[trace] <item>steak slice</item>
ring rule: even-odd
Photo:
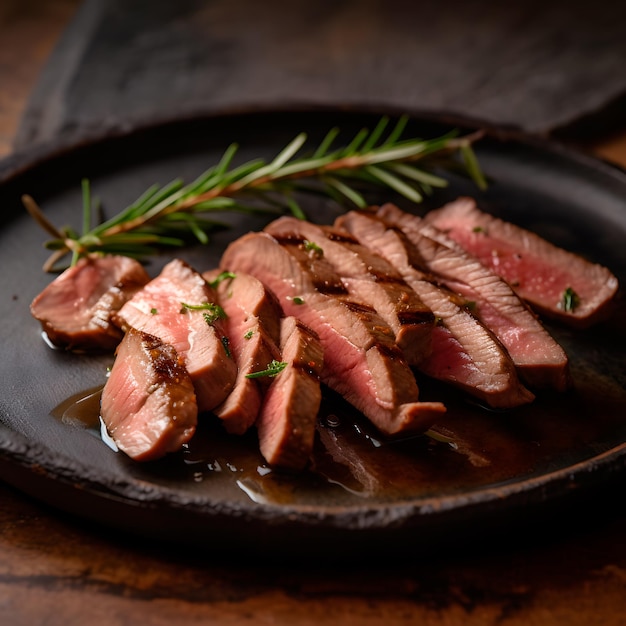
[[[230,349],[238,367],[238,372],[233,389],[224,402],[213,409],[213,413],[221,419],[226,430],[233,434],[243,434],[255,423],[261,407],[264,393],[270,379],[263,377],[250,379],[249,374],[265,369],[272,360],[281,358],[278,345],[280,338],[280,321],[282,317],[282,311],[275,297],[253,276],[240,272],[235,276],[220,280],[220,270],[212,270],[203,273],[203,277],[216,289],[219,304],[226,313],[225,323]]]
[[[287,316],[281,320],[280,346],[282,363],[286,363],[285,368],[273,379],[267,390],[257,423],[260,451],[267,462],[273,466],[294,470],[304,469],[309,462],[313,449],[318,413],[321,402],[320,376],[323,364],[323,349],[316,334],[293,316]]]
[[[324,350],[324,365],[321,376],[322,381],[356,407],[384,433],[392,434],[407,430],[427,430],[446,409],[439,402],[418,402],[419,391],[414,375],[396,344],[391,329],[370,307],[347,296],[345,288],[331,267],[321,258],[312,257],[294,245],[289,250],[268,233],[248,233],[231,243],[224,252],[221,262],[222,269],[252,273],[277,296],[286,315],[293,315],[317,333]]]
[[[113,255],[101,256],[94,255],[81,258],[75,265],[67,269],[48,285],[31,303],[30,310],[34,318],[38,320],[51,343],[58,347],[74,351],[113,351],[124,335],[111,320],[111,316],[138,290],[149,281],[150,277],[138,261],[126,257]]]
[[[196,430],[198,409],[193,385],[180,357],[172,346],[164,343],[156,337],[131,328],[119,344],[115,359],[101,397],[101,417],[110,435],[120,450],[137,461],[155,460],[171,452],[177,451],[192,438]]]
[[[389,325],[394,333],[397,344],[403,352],[409,364],[415,365],[432,351],[432,329],[434,325],[434,316],[413,290],[407,287],[400,273],[384,259],[356,241],[349,233],[327,226],[320,226],[291,217],[284,217],[271,222],[265,230],[277,238],[294,240],[292,245],[300,245],[312,255],[323,255],[339,275],[349,294],[371,304],[377,312]]]
[[[419,217],[403,211],[394,205],[386,204],[378,209],[377,214],[388,224],[401,230],[415,248],[426,269],[435,275],[438,280],[473,304],[472,311],[498,338],[507,350],[516,366],[521,377],[528,385],[538,388],[548,387],[562,392],[567,389],[570,382],[568,357],[563,349],[524,302],[515,294],[510,285],[472,255],[466,252],[439,229],[423,222]]]
[[[228,316],[226,320],[227,325],[231,322],[243,324],[257,320],[263,327],[270,339],[278,345],[280,340],[280,326],[283,313],[281,306],[276,297],[265,285],[252,275],[244,272],[231,273],[227,272],[223,277],[224,272],[218,269],[214,269],[203,273],[203,277],[217,293],[220,301]]]
[[[531,232],[481,211],[472,198],[461,198],[427,214],[424,221],[444,231],[452,239],[509,283],[516,293],[539,313],[548,317],[554,318],[575,328],[586,328],[604,318],[609,312],[611,303],[618,289],[618,280],[608,269],[560,248]],[[564,301],[569,296],[573,300],[572,307],[565,306]]]
[[[165,343],[171,344],[183,360],[193,382],[200,412],[209,411],[225,400],[233,387],[237,373],[237,366],[227,350],[226,333],[223,320],[223,312],[217,304],[217,295],[197,271],[181,260],[175,259],[167,264],[160,273],[131,298],[114,317],[124,330],[132,328],[157,336]]]
[[[511,357],[491,331],[472,315],[465,301],[446,288],[436,284],[419,268],[419,260],[412,245],[400,231],[389,227],[385,222],[375,215],[352,211],[336,219],[338,226],[351,232],[357,239],[383,256],[399,270],[407,282],[430,308],[438,319],[438,324],[433,333],[433,353],[417,367],[420,371],[434,378],[454,385],[494,408],[511,408],[531,402],[534,398],[533,394],[521,384]]]

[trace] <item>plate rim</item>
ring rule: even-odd
[[[332,518],[341,526],[347,518],[374,509],[383,513],[392,511],[395,524],[409,524],[432,514],[445,516],[446,511],[458,511],[460,507],[472,507],[475,497],[492,491],[489,498],[481,500],[480,504],[488,509],[491,501],[514,500],[517,507],[525,505],[527,498],[536,492],[550,492],[550,500],[589,488],[599,480],[597,474],[611,476],[626,470],[626,440],[586,460],[536,476],[510,480],[496,486],[480,487],[458,494],[408,499],[407,502],[369,503],[365,500],[362,506],[350,506],[347,512],[341,507],[325,507],[323,516],[316,510],[308,511],[306,505],[277,505],[285,513],[295,512],[305,517],[301,521],[315,525]],[[515,129],[464,118],[431,112],[381,109],[374,107],[340,107],[333,106],[285,107],[284,112],[302,115],[333,112],[396,116],[405,113],[413,120],[475,129],[483,128],[488,136],[500,142],[509,141],[522,144],[543,152],[547,152],[616,179],[626,189],[626,169],[570,147],[559,141]],[[109,129],[67,142],[62,140],[38,145],[0,160],[0,186],[4,186],[21,175],[50,162],[84,149],[106,144],[112,140],[131,138],[169,126],[244,116],[282,113],[283,109],[250,107],[248,108],[155,120],[113,131]],[[0,465],[10,463],[24,472],[43,476],[49,480],[67,480],[59,472],[64,466],[58,453],[53,453],[53,459],[33,449],[44,445],[34,442],[0,422]],[[120,499],[131,506],[160,506],[161,499],[139,501],[121,492],[99,490],[102,485],[85,480],[79,486],[96,497]],[[373,516],[361,521],[369,530],[389,526],[389,515]],[[166,506],[187,506],[200,515],[206,514],[206,502],[199,504],[189,500],[179,503],[167,500]],[[77,481],[68,481],[68,487],[77,488]],[[41,493],[28,493],[38,499],[44,499]],[[2,480],[15,485],[20,480],[7,480],[2,476]],[[264,506],[254,503],[255,510],[262,511]],[[233,512],[241,513],[240,507],[235,506]],[[271,504],[270,509],[274,513],[278,507]],[[157,486],[157,491],[165,491],[165,487]]]
[[[0,158],[0,184],[5,184],[7,180],[46,162],[94,145],[127,138],[163,128],[219,119],[284,113],[297,115],[338,113],[346,114],[399,117],[405,115],[414,120],[441,124],[452,128],[456,127],[468,130],[484,130],[487,136],[502,142],[509,141],[525,144],[540,150],[560,155],[608,174],[622,178],[622,182],[626,183],[626,167],[579,149],[560,138],[532,132],[515,126],[495,123],[485,119],[448,111],[438,111],[411,106],[403,107],[397,105],[323,104],[308,104],[288,103],[283,106],[269,105],[224,106],[209,110],[191,111],[181,115],[167,114],[147,116],[141,120],[126,121],[96,129],[91,127],[77,131],[72,131],[32,144]]]

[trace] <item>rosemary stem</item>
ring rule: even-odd
[[[83,222],[81,236],[68,229],[59,230],[46,218],[33,199],[25,194],[22,199],[24,206],[40,226],[54,238],[47,246],[55,250],[44,267],[47,271],[67,253],[71,253],[73,263],[81,256],[94,252],[114,251],[139,256],[150,252],[157,246],[183,245],[182,233],[193,236],[202,243],[208,242],[207,231],[218,222],[200,218],[198,214],[219,211],[258,211],[257,206],[235,198],[246,193],[266,207],[274,208],[278,198],[280,209],[301,217],[306,217],[294,197],[294,192],[306,192],[322,194],[335,200],[362,208],[367,202],[362,193],[352,186],[357,180],[395,192],[414,202],[420,202],[424,194],[447,184],[447,180],[427,169],[441,157],[440,169],[450,164],[450,157],[456,153],[460,157],[455,166],[461,165],[480,189],[486,184],[472,148],[473,143],[483,137],[481,130],[459,138],[453,132],[434,139],[400,139],[409,118],[401,117],[385,140],[381,138],[389,121],[384,116],[372,132],[362,129],[342,148],[331,148],[338,135],[338,129],[331,129],[310,156],[298,158],[296,155],[306,142],[306,133],[300,133],[269,162],[257,159],[236,167],[230,167],[237,149],[236,144],[230,144],[217,165],[207,170],[191,184],[185,185],[179,179],[163,187],[154,185],[132,204],[114,217],[93,227],[89,181],[83,181]],[[419,169],[412,164],[422,161]],[[321,185],[306,185],[314,181]]]

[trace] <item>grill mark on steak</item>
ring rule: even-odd
[[[130,457],[139,461],[155,460],[178,450],[191,439],[196,430],[198,410],[194,388],[191,379],[175,349],[154,336],[130,328],[119,344],[114,362],[101,396],[101,417],[111,437],[119,448]]]
[[[151,278],[139,262],[127,257],[111,255],[95,256],[81,258],[75,266],[68,268],[35,297],[30,306],[30,312],[40,323],[50,342],[55,346],[72,351],[114,351],[124,334],[112,321],[112,315]]]
[[[313,284],[318,291],[327,295],[337,296],[348,295],[348,290],[341,280],[340,276],[326,263],[315,263],[313,255],[306,252],[306,256],[310,256],[311,266],[311,279]],[[302,255],[305,238],[298,235],[290,231],[283,233],[274,233],[266,228],[265,231],[270,233],[276,240],[279,244],[287,249],[293,254]]]
[[[268,233],[249,233],[229,244],[222,257],[221,266],[224,270],[249,272],[254,275],[276,294],[286,315],[293,315],[317,333],[324,350],[324,365],[321,376],[323,382],[338,393],[359,410],[384,433],[393,434],[406,430],[424,431],[446,410],[439,402],[418,402],[419,392],[415,378],[401,352],[394,343],[393,334],[384,321],[374,314],[357,313],[346,306],[346,300],[322,293],[315,288],[313,277],[316,273],[310,258],[296,247],[284,247]]]
[[[510,284],[517,294],[531,305],[538,313],[558,320],[575,328],[585,328],[605,318],[611,310],[611,305],[619,287],[617,278],[606,268],[556,246],[534,233],[490,215],[480,210],[473,199],[463,197],[429,213],[424,217],[425,222],[442,230],[468,252],[472,254]],[[572,289],[580,300],[572,311],[565,310],[561,304],[566,289]]]
[[[346,307],[352,311],[359,314],[363,314],[376,315],[376,310],[372,306],[346,298],[341,300]],[[385,332],[387,331],[386,327],[381,325],[381,329]],[[322,293],[329,295],[326,291],[322,290],[318,290]]]
[[[429,308],[427,313],[420,311],[399,311],[397,314],[401,325],[405,326],[412,325],[434,324],[434,316]],[[430,345],[427,350],[428,353],[432,351],[432,345]],[[418,362],[422,359],[418,359],[414,362]],[[426,344],[430,344],[429,339]],[[403,281],[405,286],[407,284]]]
[[[199,411],[210,411],[226,399],[233,387],[237,373],[236,362],[228,355],[223,340],[226,336],[223,320],[216,319],[209,323],[204,315],[207,311],[184,308],[183,303],[194,306],[217,303],[217,295],[200,274],[185,262],[175,259],[167,264],[156,278],[150,281],[125,304],[115,316],[119,324],[126,330],[132,327],[154,335],[173,346],[184,361],[195,387]]]
[[[291,217],[281,217],[264,228],[284,246],[287,241],[291,251],[295,246],[312,258],[325,261],[336,274],[329,279],[326,271],[324,277],[332,284],[342,283],[349,296],[371,306],[389,326],[393,332],[398,345],[411,365],[418,363],[433,350],[431,336],[434,320],[432,312],[406,284],[400,273],[383,258],[361,244],[347,232],[328,226],[321,226]],[[316,288],[325,293],[334,293],[315,279]]]
[[[240,272],[235,277],[222,280],[215,288],[219,302],[227,315],[225,322],[226,330],[233,356],[238,367],[238,372],[233,389],[224,402],[213,409],[213,413],[221,419],[226,431],[235,434],[243,434],[256,422],[263,400],[264,392],[270,381],[267,377],[249,378],[249,374],[264,370],[273,359],[279,359],[280,321],[283,315],[282,310],[274,295],[266,289],[264,285],[251,275]],[[212,284],[220,274],[219,269],[203,273],[203,278]]]
[[[388,226],[399,228],[415,248],[426,269],[449,288],[474,303],[472,311],[498,338],[506,348],[524,381],[535,388],[550,388],[564,392],[570,383],[568,358],[564,350],[549,333],[537,317],[505,281],[437,228],[425,223],[420,217],[406,212],[391,204],[385,204],[375,212]]]
[[[320,382],[320,376],[323,365],[323,349],[317,335],[292,315],[281,319],[280,347],[282,361],[288,365],[270,382],[256,425],[259,439],[259,447],[263,456],[270,465],[293,470],[303,470],[308,463],[313,449],[318,414],[322,396]]]
[[[354,322],[358,324],[357,328],[363,331],[359,336],[361,343],[356,344],[366,349],[376,346],[387,346],[388,350],[395,350],[397,358],[403,360],[401,353],[395,342],[394,334],[392,330],[371,305],[361,299],[356,298],[345,289],[337,272],[323,256],[312,255],[301,246],[296,244],[292,236],[286,245],[275,240],[290,256],[297,263],[298,269],[304,279],[303,292],[310,291],[327,297],[326,305],[331,306],[337,303],[354,314],[354,318],[340,317],[332,321],[341,325],[341,330],[350,337],[354,331]],[[300,307],[301,296],[295,294],[287,301]],[[338,289],[328,289],[328,285],[340,285]],[[291,313],[298,318],[298,308]],[[281,303],[284,310],[285,304]]]
[[[433,332],[433,350],[431,355],[418,366],[419,370],[434,378],[454,385],[494,408],[511,408],[531,402],[534,398],[533,394],[520,383],[514,364],[508,353],[492,333],[471,314],[463,300],[446,288],[436,284],[419,268],[420,259],[412,245],[401,231],[388,226],[384,221],[375,215],[352,211],[338,218],[336,222],[339,227],[347,230],[365,245],[369,246],[384,257],[400,271],[409,286],[413,288],[440,321]]]

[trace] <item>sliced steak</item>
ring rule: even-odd
[[[383,432],[391,434],[407,430],[426,430],[446,409],[438,402],[418,402],[419,391],[414,375],[396,344],[391,329],[372,308],[349,297],[345,288],[331,266],[322,258],[313,257],[297,246],[284,246],[268,233],[248,233],[230,244],[222,255],[221,269],[251,273],[276,294],[286,315],[293,315],[317,333],[324,350],[324,367],[321,375],[322,381],[356,407]]]
[[[213,412],[221,419],[226,430],[233,434],[243,434],[255,423],[261,407],[264,393],[270,379],[266,378],[250,378],[249,374],[266,369],[271,360],[280,359],[278,344],[280,337],[280,321],[282,317],[282,311],[274,295],[266,289],[264,285],[253,276],[240,272],[235,276],[219,280],[221,273],[218,269],[203,273],[204,278],[212,285],[217,293],[218,301],[227,315],[225,322],[230,349],[238,367],[237,377],[233,389],[224,402],[214,408]]]
[[[111,316],[138,290],[149,281],[150,277],[139,262],[127,257],[111,255],[103,256],[94,255],[80,259],[77,264],[67,269],[48,285],[32,302],[30,308],[31,314],[38,320],[51,343],[58,347],[74,351],[113,351],[121,340],[123,332],[111,322]]]
[[[180,357],[173,348],[156,337],[130,328],[119,345],[114,363],[102,392],[101,403],[101,417],[110,435],[120,450],[135,460],[142,461],[155,460],[169,453],[177,451],[194,436],[197,423],[198,409],[193,385]]]
[[[272,381],[267,390],[257,422],[260,452],[270,465],[293,470],[303,470],[308,463],[313,449],[318,412],[321,402],[320,376],[323,364],[323,349],[316,334],[292,315],[281,319],[281,334],[280,338],[281,360],[286,366]]]
[[[131,298],[114,317],[124,330],[132,328],[157,336],[164,342],[172,345],[183,360],[194,384],[197,397],[199,411],[209,411],[225,400],[233,387],[237,373],[237,367],[227,348],[227,337],[223,319],[223,312],[217,303],[217,295],[200,274],[183,261],[176,259],[167,264],[160,273]]]
[[[377,215],[390,225],[400,229],[415,248],[426,269],[435,275],[438,280],[473,304],[472,311],[498,338],[507,350],[523,379],[528,385],[538,388],[546,387],[561,391],[566,390],[570,383],[568,356],[530,309],[516,294],[510,285],[472,255],[466,252],[442,231],[424,222],[419,217],[403,211],[394,205],[386,204],[379,208]]]
[[[280,338],[280,323],[283,313],[281,306],[276,297],[265,285],[252,275],[244,272],[238,272],[235,276],[227,272],[225,277],[223,272],[217,268],[203,273],[203,276],[217,293],[221,303],[228,316],[227,323],[244,324],[258,320],[263,327],[267,335],[278,345]]]
[[[554,245],[536,234],[481,211],[472,198],[462,198],[428,213],[424,219],[428,223],[442,230],[452,239],[509,283],[516,293],[540,314],[557,319],[576,328],[585,328],[595,323],[607,314],[618,287],[618,280],[608,269]],[[563,303],[569,298],[571,308]]]
[[[511,408],[531,402],[534,398],[533,394],[521,384],[511,357],[494,335],[468,309],[465,302],[448,289],[434,283],[419,267],[420,258],[416,256],[414,247],[400,231],[390,227],[381,219],[374,215],[352,211],[337,219],[337,225],[351,232],[357,239],[383,256],[399,270],[407,282],[430,308],[438,319],[438,324],[433,333],[433,351],[430,357],[421,363],[418,369],[431,377],[454,385],[494,408]]]
[[[432,351],[432,329],[434,325],[434,316],[430,310],[406,284],[399,272],[384,259],[359,243],[349,233],[327,226],[318,226],[309,222],[290,217],[283,217],[270,223],[265,230],[281,240],[292,239],[294,245],[299,245],[311,255],[323,255],[339,275],[349,294],[371,304],[392,329],[398,344],[410,365],[416,365]]]

